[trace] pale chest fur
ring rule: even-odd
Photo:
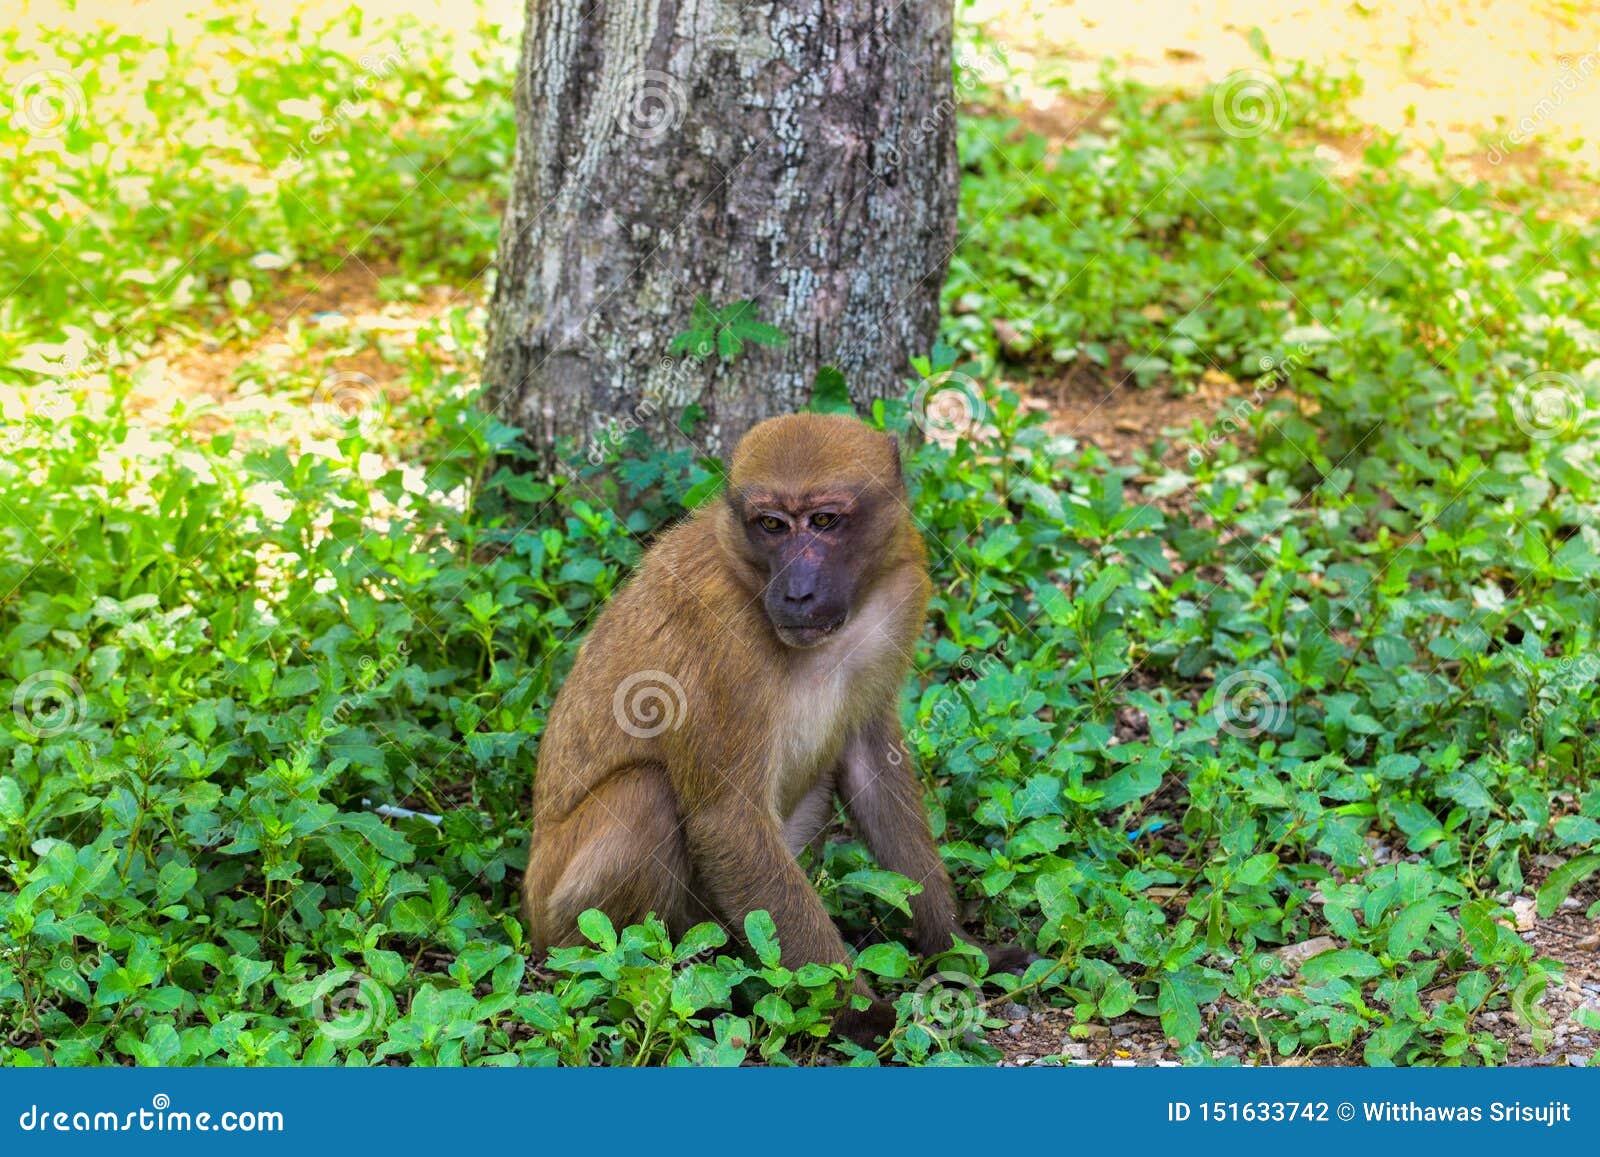
[[[816,783],[839,761],[846,740],[882,706],[884,694],[894,694],[904,663],[897,618],[906,609],[894,601],[893,592],[884,592],[868,600],[838,634],[819,647],[796,654],[787,686],[774,715],[768,764],[771,803],[779,818],[787,818]]]

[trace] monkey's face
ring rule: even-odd
[[[865,567],[858,540],[871,528],[869,507],[856,495],[842,493],[805,496],[788,502],[771,495],[754,496],[742,504],[743,527],[751,558],[763,575],[762,605],[779,639],[787,646],[804,649],[820,645],[844,625],[854,607]]]

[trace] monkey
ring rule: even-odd
[[[597,907],[619,926],[655,914],[676,937],[700,921],[715,921],[738,936],[749,911],[767,909],[776,925],[783,965],[849,963],[849,951],[796,857],[824,836],[836,794],[879,864],[922,885],[911,899],[911,945],[921,956],[947,952],[962,933],[952,887],[938,851],[899,722],[898,697],[909,673],[931,593],[924,542],[911,519],[897,440],[848,415],[803,413],[769,419],[753,427],[733,449],[725,490],[657,540],[592,626],[549,713],[537,756],[530,851],[522,892],[534,951],[579,943],[578,914]],[[853,990],[870,1003],[839,1015],[835,1030],[868,1046],[895,1025],[894,1009],[858,977]],[[992,966],[1017,969],[1023,954],[1012,948],[989,951]]]

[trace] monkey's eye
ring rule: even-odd
[[[840,515],[830,512],[822,512],[811,516],[810,523],[813,528],[819,530],[826,530],[836,525],[839,520]]]
[[[787,524],[780,518],[770,515],[759,517],[758,523],[765,532],[774,534],[781,533],[787,529]]]

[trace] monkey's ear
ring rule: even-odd
[[[885,433],[885,438],[887,439],[892,460],[895,474],[903,479],[903,467],[899,439],[892,433]]]

